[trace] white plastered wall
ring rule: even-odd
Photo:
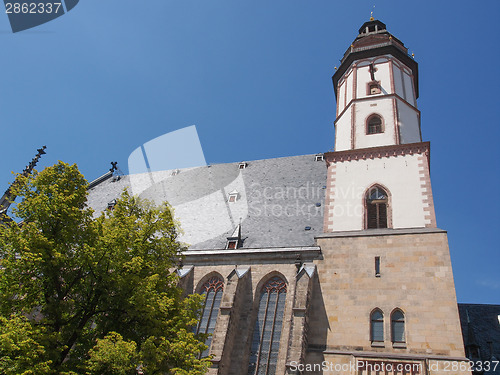
[[[349,103],[353,98],[354,78],[354,76],[352,72],[351,72],[346,75],[345,85],[346,87],[346,97],[345,102],[347,106]]]
[[[394,118],[394,112],[393,99],[390,97],[374,97],[373,100],[359,102],[355,103],[355,137],[354,148],[365,148],[390,145],[396,144],[396,140]],[[383,123],[383,133],[375,134],[366,134],[366,123],[369,116],[374,114],[378,114],[382,119]]]
[[[421,142],[418,110],[411,105],[416,105],[412,76],[410,69],[391,56],[381,56],[373,59],[356,62],[345,74],[338,86],[338,110],[336,124],[335,150],[340,151],[352,149],[366,148],[390,145],[402,143],[412,143]],[[373,114],[382,116],[384,129],[383,133],[375,134],[366,134],[366,122],[368,117]],[[380,82],[381,88],[381,94],[368,95],[368,83],[372,81],[369,69],[370,62],[374,64],[376,81]],[[386,96],[394,93],[404,99],[407,103],[392,96]],[[353,96],[353,86],[356,82],[355,98]],[[356,100],[348,106],[352,99]],[[355,141],[352,140],[353,132]],[[352,127],[354,122],[354,132]]]
[[[414,87],[410,69],[404,65],[398,62],[393,62],[393,68],[394,86],[397,95],[416,107],[416,101]]]
[[[392,93],[391,82],[390,66],[387,58],[383,57],[374,60],[374,67],[376,70],[374,74],[376,81],[380,82],[381,89],[382,93],[378,95],[384,95]],[[372,82],[371,77],[369,70],[370,61],[363,61],[357,65],[357,98],[363,98],[368,96],[372,97],[376,97],[377,95],[368,95],[367,86],[369,82]]]
[[[419,163],[418,154],[378,158],[372,159],[337,162],[329,168],[329,175],[335,170],[335,185],[329,193],[333,195],[333,200],[327,210],[329,218],[334,221],[329,226],[328,231],[348,231],[364,229],[364,195],[367,189],[375,184],[379,184],[388,189],[388,194],[390,195],[389,208],[392,218],[392,228],[411,228],[424,227],[431,222],[425,218],[424,207],[428,207],[429,203],[423,203],[423,197],[426,188],[422,186],[420,178],[424,172]]]
[[[418,112],[407,104],[399,99],[397,99],[397,113],[400,132],[400,143],[404,144],[411,143],[416,143],[421,142],[421,137],[420,133],[419,120]]]
[[[341,151],[351,149],[351,107],[337,120],[336,125],[335,144],[335,151]]]
[[[337,115],[342,112],[345,107],[345,81],[343,81],[339,83],[337,90]]]

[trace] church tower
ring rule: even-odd
[[[360,27],[358,36],[347,50],[338,69],[332,77],[337,100],[337,117],[335,123],[335,152],[327,154],[326,158],[329,166],[329,188],[332,193],[328,196],[324,227],[326,232],[347,231],[377,228],[407,228],[436,227],[429,169],[429,142],[422,142],[420,127],[420,113],[417,108],[416,99],[418,95],[418,66],[401,41],[387,32],[385,24],[376,20],[371,20]]]
[[[333,77],[337,106],[335,125],[335,151],[323,155],[328,166],[323,234],[317,237],[317,244],[321,247],[323,259],[316,261],[319,287],[313,289],[309,321],[308,364],[325,363],[334,373],[359,374],[447,374],[454,362],[453,374],[467,373],[466,368],[450,257],[446,232],[436,227],[429,166],[430,144],[421,140],[420,113],[417,108],[418,88],[418,65],[400,40],[388,32],[384,23],[372,18],[359,28],[359,34],[346,51]]]

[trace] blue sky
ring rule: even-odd
[[[0,189],[5,190],[12,179],[11,171],[21,171],[42,145],[48,145],[39,167],[51,165],[59,160],[77,164],[90,181],[108,171],[110,161],[117,161],[126,174],[128,155],[142,144],[163,134],[195,123],[207,162],[216,163],[315,153],[331,150],[334,143],[335,102],[331,77],[343,54],[372,10],[374,1],[278,0],[178,0],[125,1],[121,0],[82,0],[70,13],[37,28],[12,35],[6,15],[0,16],[0,44],[2,48],[2,77],[0,81],[0,121],[2,133],[3,155],[0,171]],[[422,113],[422,138],[431,141],[431,177],[439,227],[448,230],[458,301],[472,303],[500,303],[500,262],[498,237],[500,205],[498,200],[500,122],[497,115],[500,81],[498,35],[499,1],[441,1],[406,2],[376,1],[375,17],[386,23],[388,30],[405,43],[419,64],[420,94],[418,105]]]

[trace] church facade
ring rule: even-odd
[[[401,41],[387,31],[383,22],[371,19],[360,28],[359,34],[347,50],[333,77],[337,106],[335,125],[335,152],[216,165],[153,173],[154,184],[143,189],[141,196],[157,202],[170,201],[185,232],[183,240],[190,245],[178,270],[181,285],[187,293],[201,293],[206,295],[205,307],[197,331],[211,334],[205,355],[213,356],[210,374],[392,374],[470,374],[465,356],[446,231],[437,228],[429,170],[430,144],[422,140],[418,96],[418,66]],[[119,179],[106,179],[90,185],[89,202],[94,209],[101,211],[132,183],[130,175]]]

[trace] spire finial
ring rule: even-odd
[[[375,5],[373,5],[373,9],[372,12],[371,10],[370,21],[374,21],[375,20],[373,16],[374,11],[375,7]]]

